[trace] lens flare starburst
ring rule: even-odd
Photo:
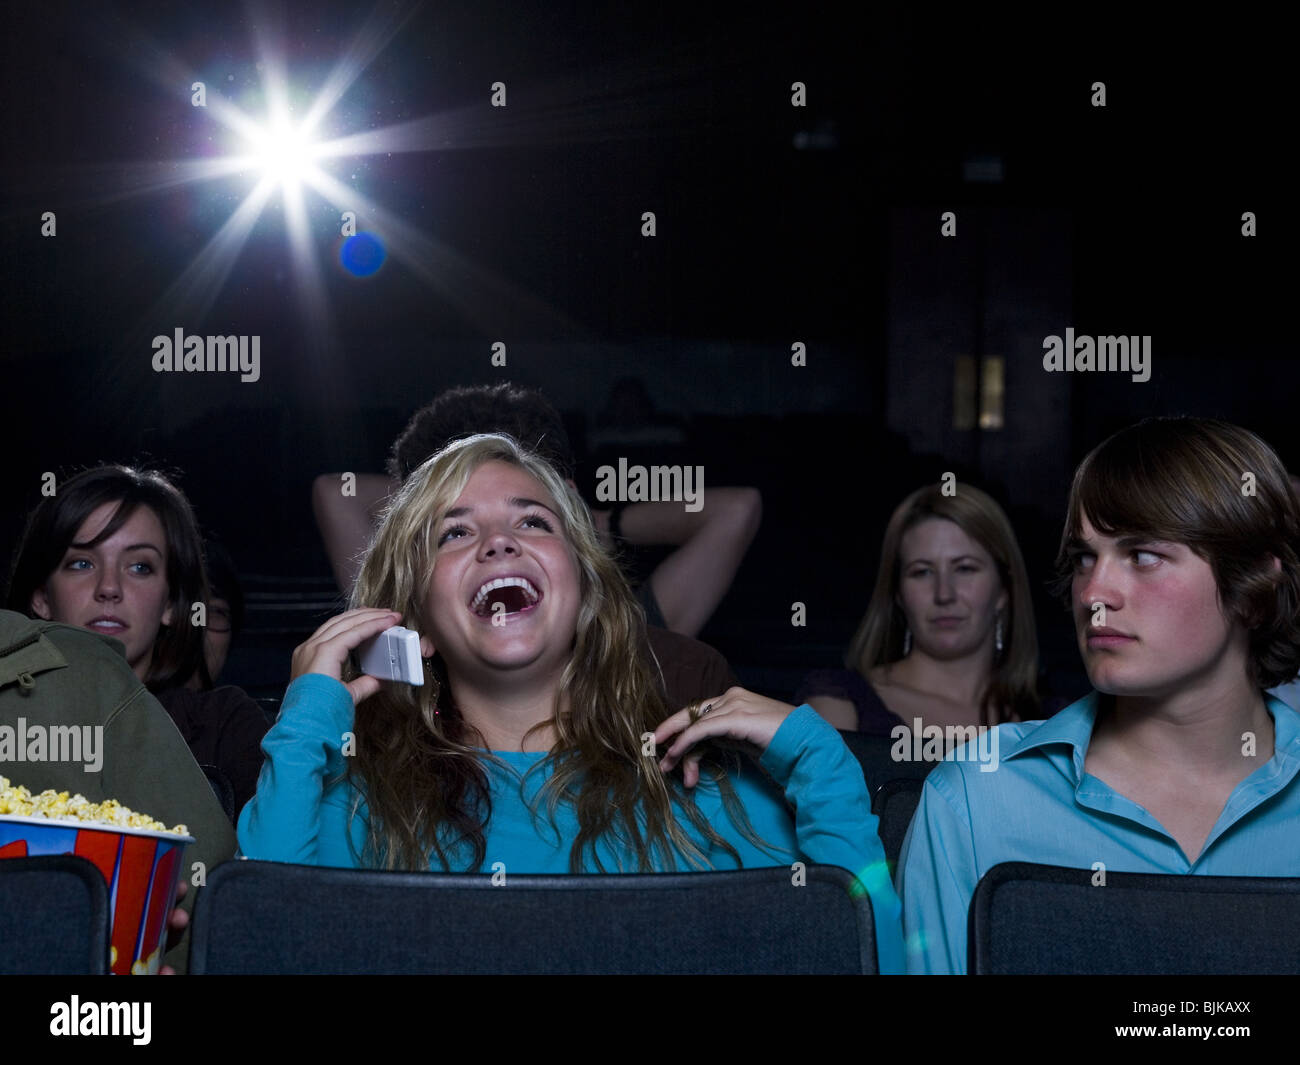
[[[288,257],[283,270],[273,263],[273,277],[289,280],[298,313],[296,336],[308,351],[324,356],[338,344],[331,307],[332,290],[323,271],[329,243],[336,246],[341,272],[353,279],[373,278],[386,259],[394,260],[480,331],[499,331],[503,319],[519,332],[589,340],[589,331],[544,299],[498,275],[384,206],[362,186],[377,173],[364,161],[401,154],[573,143],[599,143],[610,137],[647,136],[664,125],[670,99],[656,90],[654,63],[625,75],[614,69],[589,79],[597,84],[627,81],[620,92],[603,88],[594,101],[586,78],[537,87],[532,110],[494,108],[488,98],[386,125],[354,88],[421,6],[408,0],[385,0],[363,19],[329,66],[308,58],[278,16],[250,0],[243,23],[251,35],[252,50],[241,58],[232,40],[219,71],[190,67],[176,54],[120,19],[98,25],[99,45],[116,56],[131,56],[130,64],[160,89],[161,109],[191,108],[192,155],[93,164],[86,169],[94,188],[81,204],[98,208],[138,197],[173,195],[178,188],[193,189],[195,214],[220,218],[214,232],[195,234],[203,241],[127,336],[154,336],[159,321],[197,329],[239,275],[244,250],[256,233],[262,258],[275,254],[271,226],[283,229]],[[297,54],[301,65],[290,74],[287,56]]]
[[[262,173],[274,183],[281,186],[297,185],[306,180],[319,181],[315,162],[318,152],[317,146],[310,134],[281,117],[257,132],[250,142],[251,153]]]

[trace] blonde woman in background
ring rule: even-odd
[[[989,725],[1041,716],[1037,693],[1037,636],[1026,569],[1010,523],[1000,506],[982,490],[958,483],[955,495],[944,495],[938,484],[916,490],[896,508],[885,531],[876,583],[869,605],[846,655],[846,670],[819,670],[807,675],[796,695],[839,729],[887,736],[895,727]]]

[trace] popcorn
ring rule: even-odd
[[[0,776],[0,815],[46,818],[53,820],[152,830],[187,835],[188,831],[184,824],[169,829],[162,823],[144,814],[135,812],[110,799],[100,803],[92,803],[80,794],[69,796],[68,792],[45,791],[34,797],[24,786],[12,786],[7,778]]]

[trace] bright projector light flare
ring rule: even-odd
[[[382,233],[358,231],[340,249],[340,266],[354,277],[373,277],[390,254],[485,329],[508,304],[535,321],[573,332],[578,326],[540,299],[512,286],[363,195],[353,173],[349,184],[329,173],[336,160],[406,152],[425,152],[495,143],[476,138],[483,124],[481,110],[471,106],[451,118],[431,115],[393,126],[330,135],[325,121],[362,73],[421,5],[395,0],[377,6],[340,57],[312,102],[295,111],[282,58],[259,10],[259,0],[248,0],[258,61],[261,114],[257,120],[210,86],[203,111],[228,134],[221,139],[223,157],[164,161],[123,172],[135,187],[112,192],[111,200],[237,175],[252,186],[222,225],[149,312],[150,319],[184,312],[202,319],[230,279],[245,246],[277,190],[290,259],[289,273],[305,331],[304,344],[318,353],[332,352],[331,317],[308,201],[312,193],[338,212],[328,228],[337,233],[345,213]],[[135,50],[151,58],[144,71],[169,93],[203,79],[148,43],[137,43]]]
[[[257,132],[250,140],[253,162],[269,180],[279,185],[297,185],[312,178],[317,172],[314,160],[318,157],[318,145],[300,129],[296,129],[286,121],[277,121],[268,128]]]

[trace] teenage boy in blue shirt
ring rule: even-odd
[[[1277,456],[1258,436],[1237,427],[1203,418],[1151,418],[1108,439],[1086,458],[1075,475],[1057,568],[1094,692],[1048,720],[1001,726],[997,771],[955,758],[930,773],[898,865],[909,973],[965,973],[967,962],[967,916],[975,886],[991,867],[1009,861],[1164,874],[1300,876],[1296,826],[1300,821],[1300,716],[1263,690],[1295,676],[1300,664],[1300,506]]]

